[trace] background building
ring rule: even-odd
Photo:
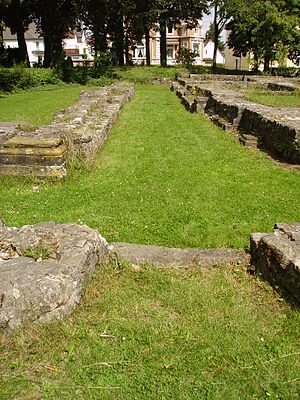
[[[86,60],[93,60],[93,58],[89,41],[83,30],[79,32],[75,31],[69,33],[68,37],[63,40],[63,47],[66,55],[71,57],[75,65],[82,63]],[[44,40],[36,30],[36,24],[31,23],[28,30],[25,33],[25,37],[29,60],[31,66],[42,65],[44,57]],[[16,35],[12,35],[10,29],[6,29],[3,33],[3,39],[5,47],[16,48],[18,47],[18,43]]]
[[[201,65],[203,62],[204,39],[202,33],[202,24],[200,19],[196,28],[187,28],[185,24],[175,28],[167,28],[166,37],[167,35],[167,65],[174,65],[176,62],[176,55],[180,48],[187,48],[198,53],[198,55],[195,59],[195,64]],[[151,65],[160,65],[160,32],[153,29],[150,32],[150,59]],[[145,38],[143,40],[134,44],[132,51],[132,60],[134,64],[146,64],[146,49]]]

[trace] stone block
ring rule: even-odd
[[[72,312],[80,301],[87,277],[92,274],[96,266],[107,261],[108,257],[108,246],[106,241],[95,231],[87,227],[69,224],[56,225],[52,222],[46,222],[33,225],[25,226],[19,229],[6,227],[0,227],[0,296],[1,300],[0,311],[0,330],[6,333],[22,325],[34,322],[45,322],[66,317]]]
[[[269,282],[275,288],[279,287],[284,294],[297,304],[300,305],[300,223],[292,224],[276,224],[274,228],[274,232],[270,234],[255,233],[250,235],[250,243],[251,263],[255,266],[256,272],[261,274],[263,278]]]

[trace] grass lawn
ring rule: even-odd
[[[121,399],[187,399],[297,399],[299,394],[299,338],[300,314],[277,300],[268,286],[257,281],[241,268],[223,268],[207,270],[176,270],[145,268],[137,270],[125,265],[120,271],[109,267],[103,272],[99,271],[89,283],[84,300],[72,317],[63,322],[58,322],[42,326],[34,325],[15,333],[10,337],[0,337],[0,399],[32,399]],[[100,336],[104,331],[114,337],[105,340]]]
[[[137,85],[134,99],[125,106],[104,148],[96,158],[94,168],[88,169],[79,164],[65,181],[58,182],[34,181],[30,178],[0,177],[0,214],[9,226],[19,226],[45,220],[64,222],[84,223],[100,232],[107,240],[184,247],[241,247],[249,245],[249,232],[270,231],[276,221],[290,222],[300,220],[300,172],[288,171],[274,166],[262,153],[250,151],[242,146],[203,116],[188,113],[173,93],[165,87],[153,85]]]
[[[49,86],[45,88],[34,89],[13,94],[5,95],[0,95],[0,122],[17,121],[27,122],[35,126],[37,126],[51,123],[54,116],[59,110],[66,108],[79,100],[79,93],[83,88],[78,85],[73,85],[75,86],[65,87]]]
[[[254,89],[247,89],[245,96],[246,99],[255,102],[265,105],[273,107],[295,107],[300,108],[300,91],[296,90],[295,92],[289,93],[286,92],[280,93],[269,90],[265,90],[260,88],[256,88]]]

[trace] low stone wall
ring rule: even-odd
[[[300,223],[289,224],[277,223],[274,228],[274,232],[270,234],[264,233],[255,233],[251,235],[250,243],[251,259],[251,263],[255,266],[256,272],[261,274],[263,278],[269,282],[275,288],[279,287],[283,293],[293,300],[296,304],[300,305]]]
[[[162,267],[213,267],[221,265],[249,265],[250,260],[260,274],[275,287],[279,286],[291,298],[300,305],[300,223],[290,224],[276,224],[274,234],[251,234],[251,256],[243,250],[227,249],[182,249],[119,243],[109,245],[98,232],[87,227],[71,224],[58,224],[47,222],[15,228],[6,227],[0,217],[0,332],[7,333],[21,326],[35,322],[41,323],[64,318],[71,314],[80,302],[85,286],[86,278],[91,275],[96,267],[105,264],[112,260],[117,264],[121,261],[129,262],[134,265],[145,264]]]
[[[97,265],[106,261],[108,253],[108,247],[105,239],[100,236],[98,232],[87,227],[69,224],[57,225],[51,222],[29,226],[25,226],[19,229],[6,227],[0,227],[0,330],[8,332],[26,323],[39,322],[45,322],[66,317],[76,308],[82,295],[86,278],[92,273]]]
[[[67,173],[67,158],[71,159],[79,155],[88,161],[103,145],[125,102],[133,97],[134,89],[132,85],[118,83],[107,87],[92,91],[85,91],[81,93],[79,102],[56,115],[51,125],[45,126],[35,129],[20,123],[10,124],[0,124],[0,174],[21,175],[33,174],[38,177],[64,177]]]
[[[242,91],[232,90],[231,83],[239,82],[244,88],[249,84],[248,79],[250,79],[250,84],[268,87],[268,85],[272,85],[283,88],[286,86],[290,90],[294,89],[296,85],[280,82],[271,82],[263,80],[262,78],[248,77],[246,81],[242,81],[242,77],[215,76],[216,81],[209,80],[205,81],[201,75],[197,79],[193,74],[191,78],[179,79],[178,82],[174,82],[171,89],[175,91],[183,104],[192,112],[203,112],[209,116],[214,123],[226,130],[232,131],[236,130],[240,132],[240,141],[244,144],[250,147],[257,145],[262,149],[267,151],[273,156],[292,164],[300,164],[300,109],[282,108],[279,109],[265,106],[245,100]]]

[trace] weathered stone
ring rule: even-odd
[[[225,264],[238,264],[236,263],[247,265],[251,259],[243,250],[225,249],[186,249],[172,248],[121,243],[115,243],[109,246],[111,254],[118,259],[130,262],[134,264],[148,264],[158,266],[186,267],[195,266],[210,267]]]
[[[256,271],[274,287],[279,287],[287,296],[300,305],[300,223],[292,224],[276,224],[272,234],[265,234],[259,233],[251,234],[250,241],[251,262],[255,267]]]
[[[300,117],[299,109],[280,108],[280,109],[265,106],[248,101],[243,98],[243,91],[233,90],[237,86],[243,90],[247,85],[278,88],[282,90],[292,90],[298,81],[292,84],[281,81],[268,80],[257,77],[251,77],[212,75],[190,75],[190,78],[179,78],[177,83],[173,85],[177,95],[188,110],[200,112],[204,109],[206,114],[210,117],[212,121],[226,131],[238,130],[242,135],[240,139],[241,143],[249,147],[254,147],[258,146],[281,160],[294,164],[300,164],[300,131],[299,127]],[[201,97],[201,102],[196,101],[197,97]],[[194,105],[190,104],[194,98]],[[257,138],[255,142],[253,136]]]
[[[89,161],[98,150],[102,148],[110,130],[115,122],[121,108],[125,102],[131,99],[134,93],[134,87],[123,83],[118,83],[111,86],[94,91],[82,92],[78,103],[62,111],[55,116],[51,125],[39,127],[40,128],[22,130],[20,125],[0,124],[0,174],[21,175],[26,175],[30,174],[41,178],[50,177],[63,178],[67,173],[66,157],[73,159],[77,154]]]
[[[106,262],[108,258],[108,246],[106,241],[95,231],[87,227],[69,224],[57,225],[52,222],[46,222],[35,225],[18,228],[0,227],[0,298],[2,299],[0,307],[0,327],[5,333],[24,324],[35,321],[44,322],[57,318],[62,318],[70,314],[79,302],[83,291],[86,278],[92,273],[96,265]]]

